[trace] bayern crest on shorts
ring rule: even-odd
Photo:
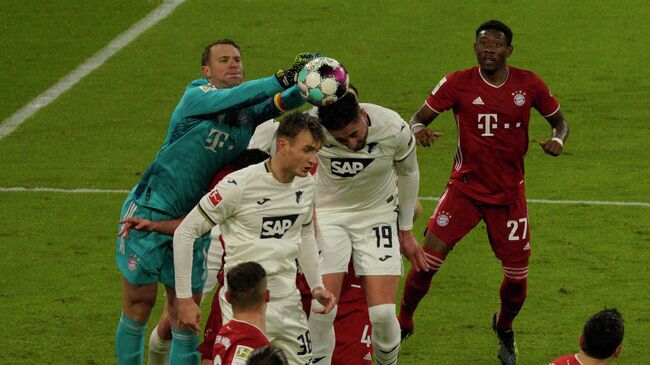
[[[437,224],[442,227],[446,226],[449,224],[450,218],[444,211],[437,216],[436,221]]]
[[[132,256],[133,257],[129,257],[128,262],[128,269],[132,271],[136,269],[137,267],[137,260],[136,258]]]

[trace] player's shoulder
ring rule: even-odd
[[[208,92],[213,90],[217,90],[217,88],[209,83],[205,78],[201,78],[193,80],[186,86],[186,93],[190,91],[195,91]]]
[[[509,65],[508,67],[510,75],[534,76],[532,75],[537,76],[533,71]]]
[[[543,82],[542,78],[536,73],[530,70],[520,68],[512,66],[508,66],[509,72],[509,77],[519,81],[530,82],[541,81]]]
[[[582,365],[582,363],[577,359],[575,354],[571,354],[569,355],[565,355],[558,358],[551,362],[549,365]]]
[[[227,180],[235,181],[236,185],[240,183],[245,183],[249,181],[254,180],[258,178],[262,175],[266,175],[268,172],[264,161],[260,163],[254,164],[233,172],[225,176],[222,181],[230,182]]]
[[[478,66],[474,66],[469,68],[455,71],[448,74],[443,78],[448,82],[453,83],[465,83],[471,80],[476,79],[480,77],[479,70]]]
[[[394,110],[374,104],[368,103],[360,103],[360,105],[367,113],[370,119],[371,126],[379,126],[383,130],[389,128],[392,130],[388,133],[393,133],[397,130],[400,130],[405,123],[402,117]]]

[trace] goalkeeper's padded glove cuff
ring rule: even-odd
[[[287,72],[285,72],[285,70],[280,68],[275,72],[275,76],[281,86],[285,89],[286,89],[292,86],[295,82],[294,82],[288,78]]]

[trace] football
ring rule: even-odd
[[[308,62],[298,74],[297,84],[301,94],[305,97],[308,102],[317,106],[326,106],[332,104],[347,93],[349,82],[349,77],[343,65],[335,59],[327,57],[319,57]]]

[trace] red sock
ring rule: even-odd
[[[439,269],[445,259],[445,255],[425,247],[425,255],[429,264],[432,268],[427,272],[423,271],[418,272],[411,268],[407,277],[404,288],[399,315],[398,317],[401,327],[408,328],[413,328],[413,316],[418,304],[427,293],[434,275]]]
[[[513,265],[504,265],[504,271],[505,275],[500,288],[501,305],[497,323],[498,329],[508,329],[512,328],[512,322],[519,312],[525,302],[527,289],[527,262],[525,267],[513,267]]]

